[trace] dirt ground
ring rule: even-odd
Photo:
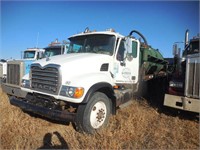
[[[119,109],[116,116],[111,116],[108,127],[94,135],[87,135],[76,132],[71,123],[67,124],[59,122],[54,122],[38,116],[26,113],[14,106],[10,105],[9,100],[6,94],[2,92],[0,87],[0,114],[1,118],[0,130],[1,138],[0,149],[199,149],[200,145],[199,134],[199,116],[190,113],[174,112],[167,108],[160,107],[148,102],[144,99],[139,98],[135,98],[132,104],[123,109]]]

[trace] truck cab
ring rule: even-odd
[[[27,50],[23,51],[23,55],[22,59],[25,60],[35,60],[42,59],[44,54],[45,49],[44,51],[44,49],[32,48],[28,48]]]
[[[58,55],[67,54],[69,45],[69,42],[65,41],[61,42],[63,43],[60,42],[59,43],[57,38],[55,41],[51,42],[48,46],[44,48],[45,50],[44,57],[50,57]]]
[[[116,109],[121,105],[131,100],[133,95],[138,89],[141,80],[149,80],[156,77],[166,75],[164,74],[166,62],[159,52],[148,45],[146,40],[142,34],[134,29],[128,36],[124,36],[111,29],[104,31],[90,31],[87,27],[84,32],[70,36],[69,39],[70,43],[69,45],[68,54],[51,57],[50,59],[44,59],[34,62],[31,66],[30,74],[24,75],[20,88],[28,93],[24,100],[15,98],[10,99],[11,104],[15,105],[23,109],[57,120],[72,121],[78,130],[89,133],[93,133],[106,125],[109,119],[110,114],[116,114]],[[142,38],[144,43],[132,36],[133,32],[137,34]]]

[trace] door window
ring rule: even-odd
[[[119,61],[123,61],[124,57],[125,49],[125,42],[123,41],[121,41],[117,55],[117,60]]]
[[[137,42],[133,41],[132,44],[132,54],[133,58],[136,58],[137,56]]]

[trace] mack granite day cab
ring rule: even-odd
[[[23,56],[21,60],[16,60],[8,61],[7,66],[7,78],[6,82],[2,84],[2,88],[5,93],[7,93],[8,96],[12,96],[21,97],[21,98],[25,97],[27,93],[26,92],[21,90],[20,85],[21,87],[21,82],[22,78],[25,74],[29,73],[30,69],[30,65],[35,61],[39,59],[45,58],[48,59],[53,56],[56,55],[58,55],[66,53],[68,48],[69,43],[65,41],[64,40],[62,44],[60,41],[59,43],[57,39],[55,41],[50,43],[48,46],[43,49],[33,48],[35,49],[27,49],[27,50],[23,52]]]
[[[142,34],[135,30],[131,31],[129,36],[124,36],[116,32],[112,29],[104,31],[90,31],[87,27],[84,32],[69,37],[70,42],[68,54],[52,57],[48,60],[44,59],[34,62],[31,66],[30,74],[24,76],[21,89],[29,93],[27,95],[24,99],[14,98],[10,98],[10,103],[23,109],[29,111],[48,117],[55,120],[59,120],[73,122],[77,130],[81,132],[94,133],[103,127],[108,123],[110,114],[116,114],[117,108],[124,103],[132,99],[133,94],[137,91],[141,81],[166,76],[166,67],[167,63],[163,58],[159,51],[152,48],[148,45],[146,40]],[[144,42],[141,42],[132,36],[133,32],[137,34],[142,38]]]
[[[186,30],[185,37],[185,46],[182,55],[182,57],[180,57],[180,48],[178,51],[178,45],[176,44],[172,47],[174,47],[174,54],[175,70],[172,74],[170,78],[168,90],[166,94],[165,93],[164,105],[167,106],[178,109],[186,111],[192,111],[190,112],[200,113],[200,56],[199,39],[200,39],[199,35],[189,40],[189,30]]]

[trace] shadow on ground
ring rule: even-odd
[[[43,144],[42,146],[38,148],[38,150],[43,149],[69,149],[68,145],[64,138],[62,137],[60,133],[56,131],[57,132],[49,133],[45,134],[44,138],[43,139]],[[52,139],[53,136],[56,136],[58,139],[59,140],[59,144],[54,144],[53,140]]]

